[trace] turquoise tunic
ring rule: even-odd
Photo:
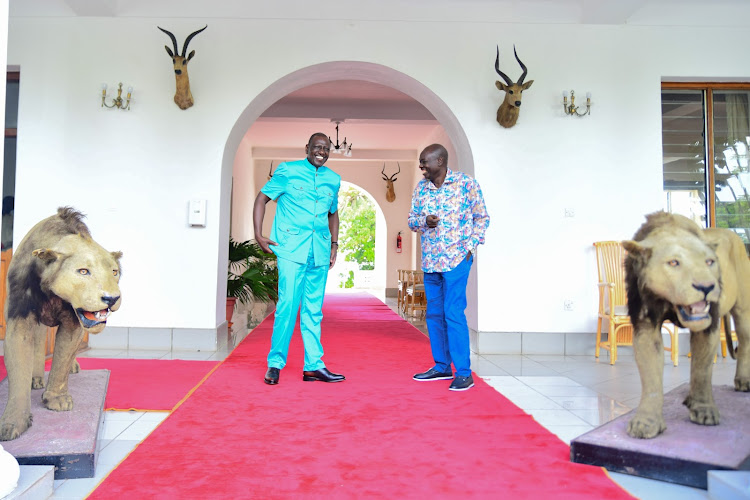
[[[312,246],[315,266],[328,266],[330,262],[331,246],[331,236],[328,224],[328,215],[337,212],[339,190],[341,181],[341,176],[323,165],[317,169],[306,159],[297,161],[281,163],[273,173],[272,177],[261,190],[266,196],[278,202],[270,239],[279,244],[270,247],[277,256],[300,264],[306,264]]]
[[[323,350],[320,339],[323,301],[331,253],[331,238],[328,215],[337,212],[340,176],[331,170],[322,166],[317,169],[307,160],[281,163],[261,191],[268,197],[278,202],[270,239],[279,244],[269,246],[278,258],[279,284],[279,299],[276,308],[271,346],[267,360],[269,367],[284,368],[287,362],[288,350],[299,310],[300,316],[300,328],[305,350],[304,370],[314,371],[326,367],[322,360]]]

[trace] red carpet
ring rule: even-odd
[[[138,359],[92,358],[77,358],[83,370],[103,369],[111,370],[105,401],[105,410],[139,410],[168,411],[175,407],[218,363],[214,361],[201,361]],[[6,375],[3,357],[0,355],[0,380],[4,379]],[[47,360],[46,370],[49,370],[51,361]]]
[[[89,499],[132,498],[510,498],[631,498],[628,494],[608,478],[603,469],[569,462],[569,447],[477,377],[474,389],[464,392],[448,392],[449,381],[421,383],[410,378],[432,364],[427,338],[380,302],[368,295],[330,295],[325,298],[323,329],[324,359],[332,371],[346,374],[345,383],[302,382],[303,352],[298,332],[294,336],[287,367],[282,371],[278,387],[262,383],[272,327],[272,316],[254,330],[216,370],[181,405],[94,490]]]

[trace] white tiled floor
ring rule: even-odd
[[[616,366],[609,365],[606,351],[598,361],[591,356],[505,355],[473,356],[472,369],[490,385],[532,416],[542,425],[568,444],[572,439],[635,408],[640,398],[640,381],[631,349],[624,348],[619,351]],[[84,498],[142,440],[169,415],[165,412],[107,412],[100,439],[100,447],[95,478],[55,481],[54,499],[78,500]],[[681,499],[709,499],[708,493],[704,490],[616,473],[610,473],[611,478],[636,497],[644,500]],[[118,351],[92,350],[85,352],[83,356],[94,357],[223,360],[247,332],[243,330],[239,335],[235,332],[227,347],[216,352]],[[689,358],[681,357],[679,366],[675,367],[665,358],[664,378],[666,391],[689,381]],[[719,357],[714,367],[713,384],[718,385],[733,385],[735,361]],[[409,320],[414,326],[426,333],[425,322]],[[395,299],[388,298],[384,301],[395,311]]]
[[[640,379],[631,348],[620,348],[616,365],[609,365],[608,351],[603,351],[598,360],[592,356],[510,355],[476,355],[472,357],[472,370],[487,383],[533,417],[543,426],[567,443],[576,437],[630,411],[639,405],[640,393]],[[665,498],[694,500],[710,498],[706,490],[611,472],[610,477],[635,497],[645,500],[661,500]],[[665,357],[664,380],[665,392],[689,381],[690,359],[682,356],[675,368],[666,353]],[[736,361],[719,356],[713,372],[713,385],[733,385]],[[423,321],[409,320],[411,324],[426,333],[426,326]],[[395,299],[388,298],[384,301],[395,311]]]

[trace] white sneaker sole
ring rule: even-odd
[[[454,391],[464,391],[474,387],[474,386],[473,382],[472,384],[466,387],[460,388],[449,387],[449,390]]]
[[[413,378],[413,380],[420,382],[426,382],[444,380],[453,380],[454,376],[447,376],[443,377],[439,377],[424,379]]]

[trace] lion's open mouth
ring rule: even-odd
[[[710,303],[705,301],[701,301],[690,305],[684,306],[678,306],[678,310],[683,321],[698,321],[706,319],[709,317]]]
[[[99,311],[92,312],[83,310],[84,309],[78,308],[76,312],[83,327],[86,328],[91,328],[99,324],[106,323],[106,321],[111,312],[111,309],[103,309]]]

